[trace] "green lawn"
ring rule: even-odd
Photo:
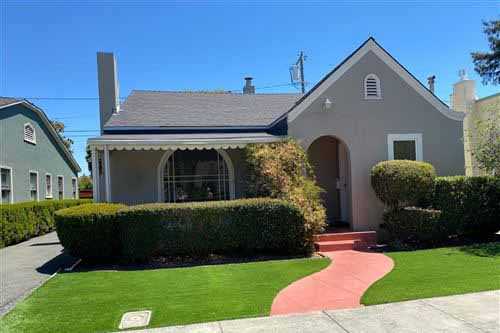
[[[399,252],[385,253],[395,261],[395,268],[386,276],[370,287],[362,297],[362,303],[368,305],[455,294],[459,294],[489,290],[500,289],[500,242],[480,244],[472,246],[444,248],[406,252]]]
[[[36,291],[0,321],[0,332],[97,332],[117,330],[122,314],[128,311],[148,309],[153,311],[150,327],[154,327],[225,319],[268,315],[275,295],[293,281],[325,268],[329,263],[329,259],[301,259],[287,260],[168,269],[125,271],[101,271],[66,273],[58,275]]]

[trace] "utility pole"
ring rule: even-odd
[[[305,92],[305,87],[304,68],[304,62],[305,58],[303,50],[302,52],[301,50],[297,64],[300,66],[300,74],[301,86],[302,94],[306,93]]]

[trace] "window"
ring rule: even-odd
[[[377,100],[382,98],[381,95],[380,79],[374,74],[370,74],[365,77],[364,82],[364,93],[365,99],[373,99]]]
[[[57,183],[58,195],[58,199],[60,200],[64,199],[64,177],[62,176],[57,176]]]
[[[227,200],[232,198],[232,183],[227,163],[224,158],[217,150],[210,149],[208,150],[177,150],[168,157],[163,171],[163,198],[167,202],[207,201],[212,200]]]
[[[30,200],[33,201],[37,201],[39,200],[38,189],[38,172],[34,171],[30,171],[29,174],[29,182]]]
[[[50,174],[46,174],[45,178],[46,192],[46,198],[51,198],[53,197],[52,192],[52,175]]]
[[[34,144],[36,144],[36,136],[35,129],[33,125],[29,123],[25,123],[27,124],[24,124],[24,141]]]
[[[12,191],[13,191],[12,185],[13,181],[12,176],[12,168],[8,167],[0,167],[0,178],[1,198],[0,203],[4,204],[13,202],[13,195]]]
[[[388,159],[391,160],[397,159],[398,160],[416,160],[420,161],[423,160],[422,134],[388,134]]]
[[[77,184],[78,186],[77,182],[77,178],[73,177],[72,180],[72,197],[73,199],[77,199],[78,195]]]

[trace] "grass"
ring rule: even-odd
[[[64,273],[58,275],[36,291],[0,321],[0,332],[89,332],[117,331],[118,325],[123,313],[135,310],[149,309],[153,311],[150,327],[154,327],[212,321],[217,320],[268,315],[275,295],[293,281],[325,268],[329,263],[328,259],[301,259],[179,268],[126,271],[99,271]]]
[[[390,273],[370,287],[362,297],[362,303],[368,305],[432,297],[500,289],[500,242],[460,247],[441,248],[408,252],[385,253],[394,260],[395,266]]]

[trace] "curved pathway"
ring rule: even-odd
[[[360,299],[369,286],[392,270],[394,264],[390,258],[380,253],[365,252],[346,250],[347,251],[324,252],[323,254],[331,258],[332,262],[328,267],[321,271],[306,277],[291,284],[279,292],[272,304],[271,315],[298,313],[302,313],[319,310],[326,310],[352,308],[361,306]]]

